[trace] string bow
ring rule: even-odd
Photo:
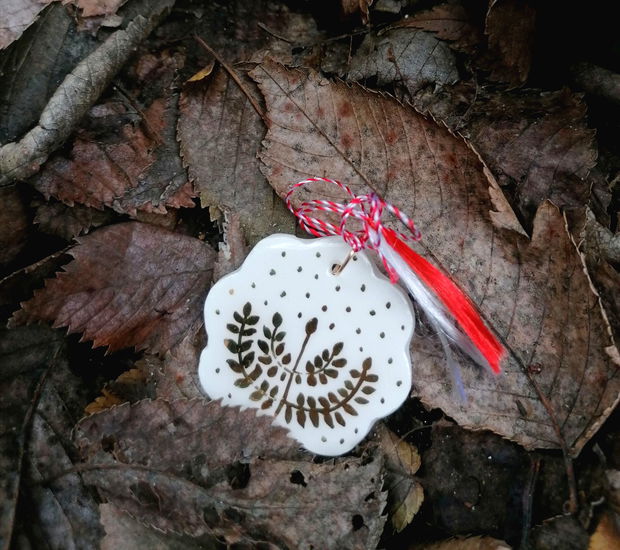
[[[387,202],[374,192],[363,195],[356,195],[343,183],[328,178],[312,177],[292,185],[285,198],[288,207],[298,219],[301,227],[316,237],[340,235],[356,253],[363,249],[371,249],[377,252],[393,284],[400,279],[436,328],[445,352],[448,363],[455,376],[460,393],[464,394],[457,367],[446,338],[454,342],[479,364],[490,367],[493,372],[499,373],[501,360],[505,353],[503,346],[487,327],[474,306],[461,289],[445,274],[409,247],[406,241],[419,241],[421,236],[412,219],[395,206]],[[321,182],[336,185],[352,199],[347,204],[321,199],[312,199],[295,208],[292,203],[292,196],[301,186]],[[386,209],[408,229],[407,234],[383,226],[382,215]],[[341,217],[338,225],[314,215],[320,211],[333,213]],[[358,229],[350,229],[347,224],[352,219],[358,220]]]

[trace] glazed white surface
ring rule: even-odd
[[[274,423],[289,429],[292,436],[311,452],[323,455],[337,455],[347,452],[364,438],[376,420],[396,410],[408,396],[411,385],[409,346],[415,323],[410,301],[403,291],[377,271],[362,251],[337,275],[332,274],[332,266],[343,261],[350,249],[339,237],[301,239],[288,235],[273,235],[259,242],[248,256],[240,269],[218,281],[210,291],[205,302],[205,323],[209,341],[201,356],[199,370],[201,384],[210,398],[221,398],[224,404],[257,408],[262,413],[274,416]],[[239,336],[239,328],[249,334]]]

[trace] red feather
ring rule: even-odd
[[[473,343],[488,362],[492,370],[497,374],[501,371],[500,362],[505,353],[504,347],[486,326],[474,306],[467,297],[449,277],[413,250],[399,238],[394,231],[382,227],[382,233],[389,245],[397,252],[416,274],[438,297]]]

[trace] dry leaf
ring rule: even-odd
[[[76,204],[70,207],[60,202],[44,202],[40,201],[36,204],[36,211],[34,223],[38,225],[40,230],[45,233],[59,237],[65,240],[69,241],[80,235],[88,233],[91,229],[104,225],[112,221],[113,217],[113,213],[107,209],[103,211],[96,209]]]
[[[77,32],[74,19],[60,3],[54,3],[42,13],[40,18],[26,32],[20,41],[4,52],[0,64],[0,141],[3,144],[17,139],[37,124],[40,115],[57,86],[73,69],[75,65],[95,49],[99,43],[91,36]]]
[[[84,419],[77,428],[77,442],[90,464],[101,463],[102,469],[92,471],[91,482],[101,490],[112,503],[130,513],[142,522],[162,530],[194,536],[218,535],[230,542],[259,540],[272,543],[281,548],[375,548],[384,520],[380,513],[385,503],[381,491],[381,460],[372,460],[363,465],[358,459],[348,459],[335,463],[314,464],[282,428],[273,427],[268,416],[257,417],[253,410],[223,407],[217,402],[205,403],[199,400],[180,400],[171,402],[159,400],[121,406]]]
[[[193,191],[181,163],[175,128],[178,111],[178,97],[174,95],[165,99],[156,99],[145,112],[142,126],[136,127],[126,121],[128,114],[126,108],[117,103],[99,105],[92,109],[89,118],[91,124],[96,125],[99,118],[105,126],[105,135],[82,129],[74,142],[70,159],[57,155],[46,164],[40,174],[35,177],[34,186],[47,198],[54,197],[71,206],[76,203],[99,209],[108,206],[121,213],[136,215],[137,210],[166,213],[166,208],[193,207]]]
[[[45,288],[37,292],[14,317],[17,322],[50,321],[57,327],[66,326],[70,332],[82,332],[84,339],[93,340],[95,346],[108,346],[111,351],[131,346],[148,349],[156,353],[164,353],[188,335],[196,332],[202,325],[202,304],[210,281],[215,254],[209,246],[197,239],[173,233],[151,225],[136,223],[126,223],[107,227],[78,239],[79,244],[69,252],[75,258],[56,279],[48,280]]]
[[[453,52],[445,43],[439,40],[432,34],[420,30],[408,28],[395,28],[380,35],[368,34],[351,60],[350,68],[347,76],[349,80],[362,80],[376,77],[380,86],[394,82],[402,84],[412,95],[423,86],[430,84],[440,86],[455,83],[459,77]]]
[[[294,219],[275,195],[259,169],[256,159],[265,131],[264,124],[244,94],[224,71],[220,69],[210,82],[203,81],[186,86],[181,97],[181,116],[178,128],[182,154],[203,207],[215,206],[222,211],[238,215],[247,241],[251,244],[274,232],[293,233],[295,224]],[[243,81],[254,98],[261,98],[254,85],[246,76]]]
[[[164,534],[158,531],[149,528],[109,503],[99,505],[102,524],[105,530],[105,535],[101,542],[100,550],[202,550],[206,548],[211,550],[212,546],[206,546],[201,542],[194,541],[188,537],[181,537],[168,533]]]
[[[575,241],[579,243],[579,249],[583,253],[587,267],[597,290],[600,294],[610,321],[610,325],[616,340],[620,337],[620,294],[618,290],[620,286],[620,273],[613,267],[620,259],[620,241],[619,234],[614,234],[599,223],[591,210],[587,208],[583,211],[571,212],[570,225]]]
[[[587,128],[586,107],[582,97],[565,90],[544,93],[538,90],[524,90],[508,93],[496,93],[469,83],[462,83],[450,88],[446,88],[434,95],[427,93],[419,94],[416,100],[416,107],[444,123],[453,131],[463,135],[480,155],[502,186],[509,191],[512,204],[516,205],[521,216],[530,228],[536,209],[547,198],[560,207],[573,207],[585,204],[590,194],[590,183],[586,178],[596,162],[597,153],[593,130]]]
[[[4,0],[0,14],[0,49],[6,48],[11,43],[19,38],[22,34],[37,18],[39,14],[48,4],[55,0]]]
[[[25,449],[30,421],[36,403],[35,398],[37,386],[46,370],[58,354],[62,346],[62,342],[57,333],[45,327],[28,327],[10,331],[4,329],[0,330],[0,392],[3,397],[0,406],[0,546],[3,550],[9,547],[14,522]]]
[[[477,48],[482,38],[480,30],[475,24],[466,7],[459,2],[454,2],[436,5],[432,9],[414,14],[410,17],[396,24],[398,26],[412,27],[435,33],[439,39],[448,41],[449,45],[455,50],[472,54]]]
[[[410,547],[409,550],[510,550],[511,548],[508,544],[503,541],[491,537],[479,536],[474,536],[470,537],[458,537],[430,544],[416,544]]]
[[[400,533],[412,520],[419,510],[424,500],[424,491],[419,481],[413,477],[421,466],[421,460],[417,449],[391,431],[383,424],[379,424],[375,430],[380,449],[384,456],[386,471],[385,484],[388,490],[388,505],[393,527]]]
[[[172,6],[174,0],[158,0],[148,4],[148,12],[144,15],[137,15],[127,28],[115,32],[92,53],[80,62],[55,91],[42,112],[37,125],[18,141],[5,144],[0,148],[0,185],[18,179],[24,179],[34,174],[45,161],[50,153],[66,140],[77,124],[107,86],[139,43],[145,38]]]
[[[310,176],[328,176],[347,183],[356,193],[368,192],[370,185],[386,199],[411,215],[422,232],[424,252],[460,284],[511,351],[501,377],[482,376],[479,369],[464,361],[462,374],[469,401],[465,404],[452,397],[442,351],[434,336],[414,338],[412,345],[415,391],[428,406],[439,407],[465,427],[490,429],[529,447],[559,448],[560,444],[553,424],[557,421],[569,448],[575,455],[598,428],[617,403],[619,388],[617,354],[606,319],[560,213],[549,202],[542,205],[536,216],[531,242],[520,234],[494,227],[489,211],[504,209],[504,219],[510,214],[505,199],[497,193],[491,202],[487,177],[476,154],[458,137],[388,97],[324,79],[312,72],[292,71],[268,61],[251,72],[264,95],[271,123],[261,154],[266,177],[282,196],[292,183]],[[317,186],[315,198],[337,198],[335,191]],[[531,379],[545,396],[555,418],[551,419]],[[541,372],[530,375],[528,369],[539,364]]]
[[[489,63],[492,69],[491,78],[517,86],[522,84],[526,81],[529,74],[533,49],[536,18],[536,9],[529,1],[517,0],[490,0],[486,19],[485,32],[488,36],[489,54]]]
[[[5,187],[0,189],[0,204],[2,207],[0,210],[0,266],[4,266],[14,260],[26,243],[29,232],[30,216],[24,200],[18,188],[14,187]]]
[[[73,472],[58,478],[60,472],[72,469],[75,452],[69,436],[76,419],[74,415],[79,407],[83,391],[69,370],[63,351],[63,340],[58,333],[45,327],[25,327],[12,330],[2,330],[0,334],[0,392],[2,396],[0,420],[0,548],[8,548],[13,530],[13,540],[20,543],[18,547],[88,549],[97,547],[101,536],[96,501],[83,485],[79,474]],[[19,508],[14,509],[19,494]]]

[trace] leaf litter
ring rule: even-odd
[[[31,149],[22,147],[58,84],[91,52],[120,24],[123,32],[146,10],[139,0],[120,2],[82,2],[74,20],[60,3],[50,7],[4,54],[2,122],[4,182],[29,176],[36,192],[20,192],[17,207],[2,211],[8,266],[0,283],[1,308],[17,322],[49,322],[107,349],[117,369],[106,382],[85,376],[95,351],[75,358],[73,339],[34,324],[10,329],[0,377],[15,407],[2,426],[18,439],[2,439],[2,548],[70,544],[77,548],[180,548],[232,546],[254,548],[506,548],[528,543],[538,550],[560,540],[583,548],[596,526],[598,538],[609,537],[606,523],[593,516],[588,489],[577,494],[571,457],[581,453],[577,466],[594,457],[590,438],[610,457],[607,441],[617,436],[609,422],[595,435],[614,409],[618,396],[617,309],[614,204],[606,185],[614,176],[596,161],[597,147],[582,97],[558,85],[541,91],[533,31],[546,22],[548,8],[504,0],[476,6],[455,1],[424,4],[425,11],[405,2],[336,2],[333,21],[305,8],[267,0],[200,3],[180,0],[166,20],[134,25],[136,45],[155,29],[129,60],[127,48],[100,76],[114,87],[99,86],[57,112],[59,133]],[[405,407],[384,427],[349,456],[328,460],[309,455],[264,417],[206,401],[195,376],[198,356],[205,343],[200,311],[209,284],[237,267],[253,243],[274,231],[294,232],[294,221],[278,197],[296,180],[315,175],[340,178],[360,193],[373,187],[412,216],[424,234],[419,250],[461,284],[511,351],[502,376],[494,380],[460,357],[469,401],[455,400],[438,341],[421,319],[411,348],[417,408]],[[486,431],[475,433],[463,429],[490,430],[530,448],[561,449],[564,455],[529,452]],[[206,38],[226,67],[196,46],[192,32]],[[565,500],[581,513],[530,527],[561,512]],[[37,87],[33,62],[46,48],[58,55],[46,57]],[[15,146],[31,161],[13,171]],[[68,436],[85,407],[91,414]],[[221,235],[204,234],[213,218]],[[211,67],[198,81],[186,82],[203,67]],[[46,231],[47,247],[31,250]],[[34,290],[63,263],[64,271]],[[318,187],[318,197],[337,198]]]
[[[422,248],[465,289],[511,351],[502,376],[496,380],[482,379],[476,367],[463,368],[463,381],[471,399],[465,404],[453,399],[451,389],[444,383],[443,362],[433,337],[413,339],[414,391],[430,406],[439,407],[464,426],[490,429],[529,447],[561,448],[555,424],[561,424],[561,436],[575,455],[616,405],[619,390],[617,350],[609,334],[608,322],[559,211],[550,203],[543,203],[536,214],[532,239],[504,229],[489,213],[500,211],[514,225],[515,217],[501,194],[488,192],[498,184],[490,180],[483,164],[463,140],[392,99],[355,86],[329,82],[313,72],[290,70],[269,60],[251,72],[265,96],[271,123],[261,154],[266,177],[282,196],[290,183],[317,174],[338,174],[357,194],[372,189],[413,216],[423,235]],[[545,365],[533,384],[527,368],[533,364]],[[552,405],[553,417],[543,402],[537,389]],[[334,198],[318,188],[317,195],[324,199]]]

